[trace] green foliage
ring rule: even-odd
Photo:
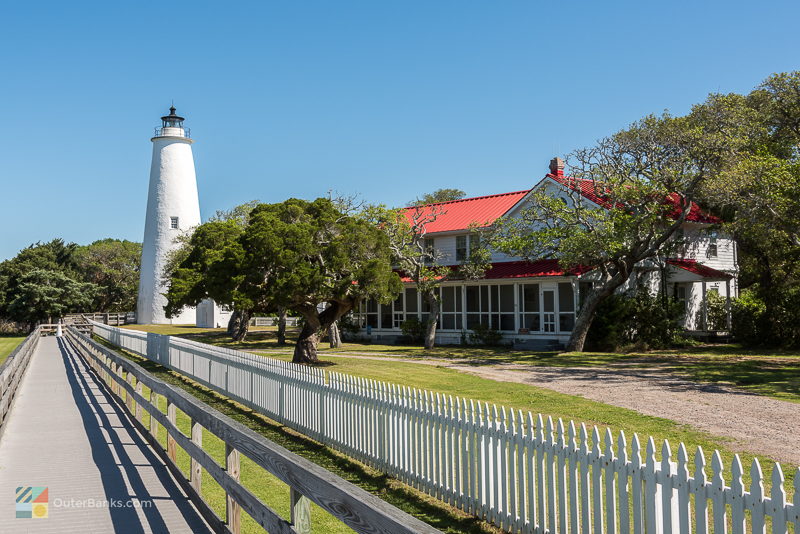
[[[800,282],[800,206],[800,150],[800,72],[772,74],[759,86],[748,94],[709,95],[706,101],[693,109],[689,119],[708,135],[727,138],[737,153],[736,161],[710,176],[702,192],[706,201],[725,217],[724,229],[736,237],[739,253],[740,273],[740,288],[751,288],[751,294],[742,293],[742,299],[734,308],[734,329],[741,342],[759,344],[768,343],[789,346],[796,343],[795,321],[787,320],[795,306],[789,295],[797,294]]]
[[[407,337],[411,343],[416,344],[421,343],[423,340],[425,335],[426,325],[417,318],[413,317],[402,322],[400,326],[403,335]]]
[[[414,200],[408,203],[411,206],[419,206],[429,204],[445,202],[462,199],[466,196],[465,192],[459,189],[451,188],[445,188],[443,189],[439,189],[431,193],[425,194]]]
[[[85,311],[94,311],[105,312],[134,310],[136,306],[142,246],[141,244],[125,240],[103,239],[77,249],[75,259],[82,280],[99,286],[94,300]]]
[[[170,269],[167,312],[173,315],[184,306],[193,305],[207,297],[249,312],[276,313],[281,306],[303,317],[303,334],[298,341],[298,347],[310,337],[315,351],[317,333],[324,330],[366,298],[373,298],[382,302],[389,302],[403,289],[398,277],[392,270],[387,236],[364,218],[345,213],[331,200],[321,198],[311,202],[295,199],[275,204],[260,204],[247,210],[246,217],[234,210],[234,216],[222,217],[199,226],[184,247],[183,258]],[[326,310],[320,313],[317,307],[324,304]]]
[[[726,298],[720,295],[717,290],[713,289],[707,292],[706,299],[706,310],[708,323],[707,330],[727,330],[727,319]]]
[[[33,325],[51,318],[58,318],[67,313],[85,310],[89,307],[98,290],[95,284],[78,282],[70,278],[62,272],[42,269],[34,269],[20,277],[13,299],[8,304],[8,313],[10,317],[17,321]]]
[[[775,299],[770,307],[761,297],[762,292],[759,287],[755,286],[741,292],[740,297],[732,302],[732,311],[733,333],[737,341],[749,346],[780,347],[790,349],[800,347],[800,324],[797,319],[800,315],[800,288],[790,288],[783,294],[775,295]]]
[[[502,342],[502,333],[495,329],[490,328],[488,325],[481,323],[474,325],[469,334],[469,344],[489,346],[499,346]]]
[[[682,343],[681,334],[683,329],[680,323],[683,315],[683,304],[671,298],[666,298],[662,295],[651,295],[645,287],[640,287],[634,295],[614,294],[599,305],[596,317],[587,335],[587,349],[598,351],[617,351],[625,347],[634,346],[641,349],[652,348],[665,348]]]

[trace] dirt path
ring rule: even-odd
[[[468,360],[418,359],[373,356],[353,353],[339,353],[324,355],[363,359],[406,362],[447,367],[492,380],[526,384],[633,410],[643,414],[665,418],[732,440],[739,447],[757,455],[769,457],[795,466],[800,465],[800,404],[770,398],[730,387],[695,382],[656,367],[640,368],[622,364],[604,367],[547,367],[518,364],[486,365],[470,365]]]

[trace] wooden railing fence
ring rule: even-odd
[[[39,339],[41,335],[41,328],[37,327],[6,359],[0,367],[0,436],[4,430],[14,397],[17,391],[19,384],[31,358],[38,344]]]
[[[720,454],[715,451],[710,462],[711,477],[704,451],[699,447],[692,457],[682,442],[675,450],[665,440],[659,461],[655,441],[651,438],[642,443],[635,434],[629,442],[622,431],[615,437],[609,428],[604,433],[570,421],[566,423],[476,401],[316,369],[174,337],[94,325],[96,335],[141,356],[151,359],[325,444],[393,476],[434,497],[512,532],[589,533],[724,533],[763,532],[768,521],[774,534],[786,534],[792,525],[800,533],[800,470],[795,474],[793,503],[787,501],[782,467],[775,463],[770,477],[765,477],[756,458],[750,467],[751,483],[745,488],[744,469],[738,455],[732,460],[728,477]]]
[[[242,509],[270,533],[306,533],[310,531],[310,500],[359,533],[435,533],[439,531],[311,462],[290,452],[201,402],[191,395],[152,376],[134,362],[99,344],[70,326],[68,337],[80,354],[109,387],[112,393],[124,403],[134,423],[169,467],[208,522],[216,531],[238,534],[241,522],[240,517]],[[291,487],[292,520],[283,519],[239,481],[241,453]],[[206,470],[227,494],[226,520],[221,519],[201,497],[202,469]],[[204,428],[224,441],[226,448],[226,466],[221,466],[202,449],[202,438]],[[177,447],[182,448],[191,458],[190,477],[186,478],[177,466]],[[184,435],[176,425],[176,409],[191,417],[191,436]],[[163,449],[158,440],[158,423],[167,430],[167,447]],[[158,397],[165,397],[167,405],[166,415],[158,407]],[[145,429],[142,419],[144,411],[150,415],[150,427]],[[150,390],[148,399],[143,394],[143,385]]]

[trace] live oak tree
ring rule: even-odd
[[[475,279],[481,277],[489,265],[489,254],[487,248],[480,246],[472,247],[469,257],[459,265],[453,266],[442,264],[443,257],[440,251],[430,246],[427,240],[428,227],[447,212],[445,207],[436,204],[427,206],[419,205],[409,210],[403,209],[388,209],[384,206],[373,206],[365,210],[368,219],[388,236],[394,264],[415,284],[417,290],[428,306],[428,318],[425,325],[424,347],[428,350],[433,348],[435,344],[436,329],[441,307],[439,289],[444,281],[458,279]],[[476,228],[473,235],[479,235]],[[480,242],[475,238],[474,243]]]
[[[75,253],[75,262],[82,280],[96,284],[98,289],[94,300],[86,310],[105,312],[112,311],[127,311],[135,309],[138,289],[141,254],[141,244],[129,241],[110,238],[96,241],[86,246],[79,247]]]
[[[33,269],[20,277],[15,291],[11,299],[8,303],[8,313],[11,318],[19,322],[26,323],[31,330],[38,323],[53,318],[61,317],[67,313],[84,311],[89,308],[98,289],[96,285],[90,283],[76,281],[62,272],[44,269]]]
[[[313,363],[318,360],[317,349],[320,333],[327,330],[334,322],[358,306],[363,299],[372,298],[385,302],[393,299],[403,289],[399,277],[391,270],[391,254],[386,234],[363,218],[342,212],[332,200],[320,198],[312,202],[295,199],[276,204],[261,204],[253,210],[250,221],[241,238],[243,257],[241,276],[246,280],[246,292],[252,300],[262,302],[273,310],[283,307],[300,315],[304,321],[295,348],[293,361],[299,363]]]
[[[684,118],[648,116],[625,130],[599,141],[595,146],[575,151],[568,159],[566,185],[559,188],[560,195],[544,189],[531,194],[529,207],[518,217],[502,220],[497,224],[490,241],[492,246],[500,251],[532,260],[555,257],[564,268],[582,267],[593,270],[594,288],[584,299],[567,346],[568,351],[580,351],[600,303],[631,279],[637,266],[657,260],[674,241],[673,237],[685,220],[701,184],[713,170],[723,164],[725,143],[693,126]],[[581,188],[596,196],[601,206],[591,202],[580,192]]]
[[[244,282],[241,274],[243,257],[240,240],[245,228],[235,220],[214,220],[202,224],[196,228],[178,254],[180,258],[172,257],[173,265],[167,267],[168,274],[165,311],[168,317],[178,314],[184,307],[197,305],[208,297],[218,303],[234,307],[236,316],[230,325],[229,332],[235,341],[244,341],[248,331],[249,317],[256,305],[242,289]]]
[[[243,256],[240,240],[249,221],[250,214],[258,202],[252,201],[226,211],[219,211],[207,222],[195,228],[193,232],[181,237],[182,243],[171,255],[165,267],[167,304],[165,308],[168,317],[177,314],[186,306],[195,306],[208,297],[217,303],[233,307],[234,311],[228,325],[228,332],[234,341],[243,341],[248,334],[250,317],[256,311],[260,311],[258,306],[243,289],[244,279],[241,275]]]

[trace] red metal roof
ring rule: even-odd
[[[427,233],[443,232],[468,229],[472,224],[481,227],[489,226],[506,213],[531,190],[529,190],[470,198],[427,205],[420,207],[422,217],[428,216],[435,210],[439,209],[443,210],[434,221],[426,225]],[[410,223],[417,208],[408,206],[404,211]]]
[[[723,279],[730,279],[734,277],[728,273],[723,272],[704,265],[693,259],[668,259],[667,264],[680,268],[698,275],[704,278]]]
[[[549,173],[547,177],[552,179],[565,186],[580,192],[582,196],[594,203],[607,209],[611,206],[604,192],[602,183],[586,179],[578,179],[566,176]],[[718,217],[705,213],[698,204],[692,201],[686,221],[712,224],[722,222]],[[681,196],[676,193],[671,193],[665,200],[666,204],[673,206],[670,216],[673,218],[678,218],[682,210],[681,201]]]
[[[410,223],[416,210],[420,209],[422,218],[430,215],[434,210],[441,209],[442,211],[433,222],[426,224],[426,233],[432,233],[465,230],[471,226],[484,227],[492,225],[496,220],[504,215],[530,192],[530,190],[519,191],[464,199],[421,206],[403,208]],[[598,205],[608,209],[610,204],[603,194],[602,185],[591,180],[579,179],[548,173],[547,177],[575,190],[579,190],[584,197]],[[720,219],[704,212],[696,203],[692,202],[686,221],[705,223],[720,223]],[[681,212],[680,197],[676,192],[667,197],[666,202],[675,207],[670,216],[677,218]]]
[[[557,260],[549,259],[545,260],[538,260],[533,262],[525,261],[518,261],[498,262],[492,263],[490,267],[486,272],[483,279],[500,279],[557,276],[576,276],[589,271],[590,269],[584,267],[580,267],[566,271],[560,267]],[[401,274],[401,282],[412,282],[411,278]],[[448,266],[455,271],[458,265]]]

